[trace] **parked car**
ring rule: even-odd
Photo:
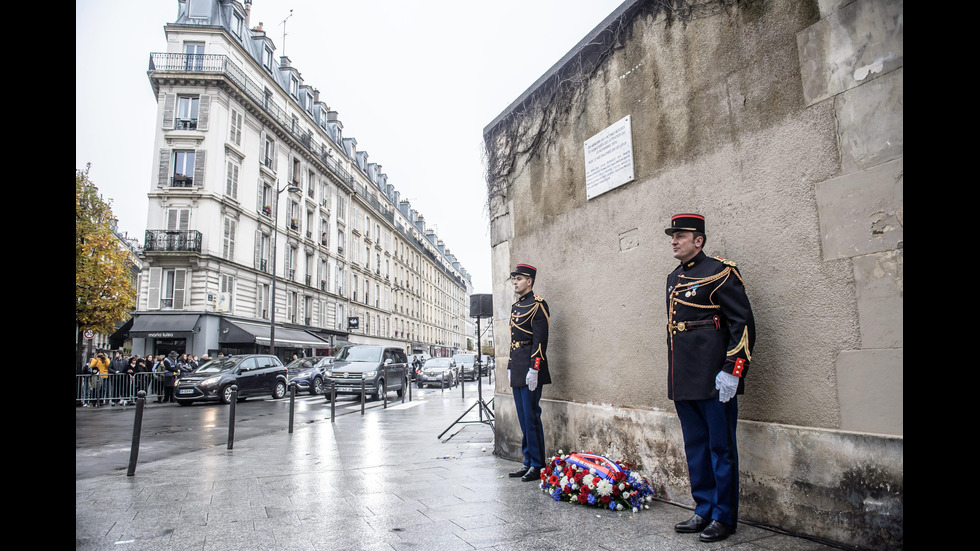
[[[297,391],[303,391],[308,392],[313,395],[317,395],[322,392],[323,382],[323,373],[319,363],[325,358],[322,356],[311,356],[309,357],[299,358],[286,365],[287,371],[287,382],[297,384]]]
[[[453,358],[458,366],[463,380],[471,380],[475,381],[478,377],[475,364],[477,358],[476,354],[457,354],[453,356]]]
[[[287,389],[287,370],[277,356],[263,354],[249,354],[215,359],[205,363],[195,370],[180,377],[173,396],[181,406],[185,406],[197,401],[219,401],[226,404],[230,403],[232,398],[232,385],[237,385],[239,401],[251,396],[267,394],[277,399],[285,397]]]
[[[404,350],[396,347],[386,347],[378,345],[353,345],[341,349],[324,371],[325,381],[336,386],[336,394],[361,394],[363,376],[365,393],[371,395],[374,400],[380,399],[383,395],[392,390],[396,390],[397,396],[402,397],[409,375],[409,362]]]
[[[424,388],[425,386],[438,384],[442,388],[455,386],[457,382],[457,367],[455,361],[451,358],[435,357],[429,359],[425,364],[417,376],[417,382],[418,388]]]

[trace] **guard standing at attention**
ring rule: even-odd
[[[540,403],[543,385],[551,383],[546,354],[547,350],[550,313],[547,303],[533,292],[532,288],[536,275],[536,268],[526,264],[518,264],[511,274],[518,299],[512,306],[510,323],[511,339],[510,359],[508,367],[508,376],[514,397],[519,423],[523,434],[522,439],[523,466],[508,475],[512,478],[521,477],[522,481],[540,480],[540,474],[545,465],[544,440]]]
[[[734,262],[718,258],[708,258],[702,250],[706,240],[704,216],[695,214],[679,214],[671,217],[671,226],[664,231],[670,236],[674,256],[681,264],[668,276],[666,285],[668,362],[668,397],[674,401],[682,429],[695,513],[690,519],[675,526],[677,533],[700,533],[699,540],[707,542],[722,540],[735,533],[738,514],[739,486],[738,458],[736,442],[737,394],[744,393],[744,378],[748,370],[755,338],[754,318],[742,278]]]

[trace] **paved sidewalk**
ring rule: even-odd
[[[476,402],[476,397],[463,399],[454,392],[368,410],[365,415],[355,414],[298,426],[273,434],[235,442],[232,450],[217,447],[137,466],[134,477],[121,472],[76,481],[76,550],[109,550],[408,550],[647,549],[668,550],[709,549],[822,551],[836,548],[742,524],[735,535],[724,541],[710,544],[700,543],[696,534],[676,534],[671,527],[692,515],[689,509],[657,501],[640,513],[610,511],[555,501],[532,483],[506,477],[519,464],[493,455],[493,432],[486,423],[456,423],[440,440],[438,436]],[[463,421],[477,421],[477,407]],[[513,407],[505,396],[497,407]]]

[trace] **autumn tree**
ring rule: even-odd
[[[135,303],[135,290],[130,277],[130,271],[133,264],[131,253],[115,234],[112,228],[113,215],[110,201],[103,200],[93,182],[88,179],[88,171],[76,170],[76,326],[79,332],[77,355],[81,358],[83,340],[80,335],[88,328],[97,333],[108,333],[116,329],[116,324],[130,315]]]

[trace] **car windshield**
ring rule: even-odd
[[[378,346],[358,346],[345,348],[338,352],[335,358],[337,360],[344,360],[352,362],[360,361],[365,362],[379,362],[382,354],[382,347]]]
[[[296,371],[308,369],[313,366],[316,362],[318,358],[310,357],[306,357],[304,358],[299,358],[291,362],[286,366],[288,371]]]
[[[432,358],[426,362],[425,367],[428,368],[442,368],[450,366],[450,362],[449,358]]]
[[[465,354],[460,354],[453,356],[457,363],[475,363],[475,355]]]
[[[202,365],[194,371],[197,373],[215,373],[225,371],[234,367],[239,363],[240,358],[224,358],[212,360]]]

